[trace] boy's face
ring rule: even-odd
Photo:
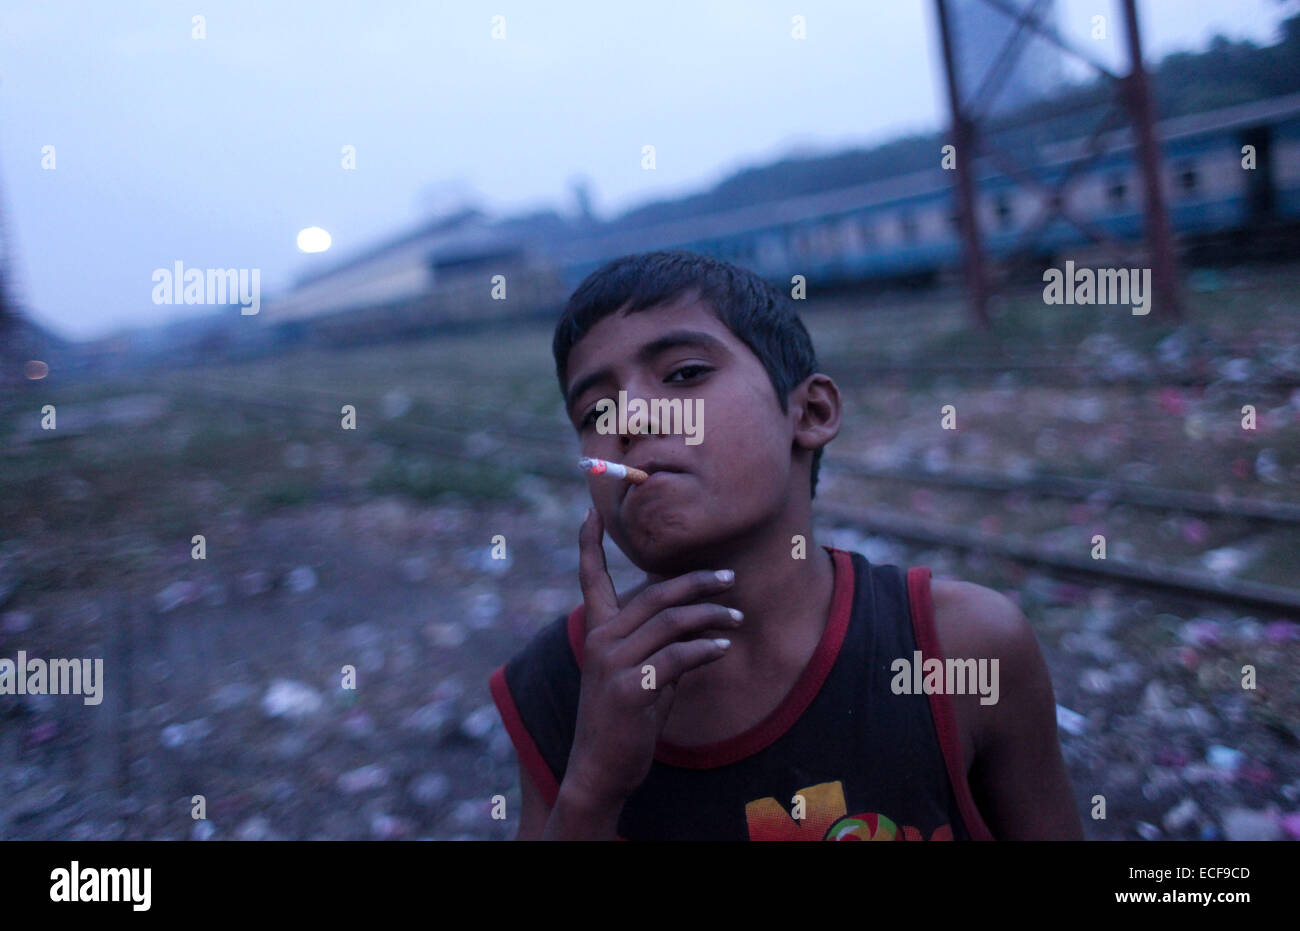
[[[809,469],[796,467],[793,458],[798,409],[793,393],[788,413],[783,414],[773,386],[761,362],[706,305],[690,293],[678,302],[630,314],[620,311],[603,318],[570,350],[566,396],[570,420],[577,428],[582,455],[619,462],[652,472],[651,478],[639,486],[604,475],[589,475],[590,494],[610,536],[634,564],[651,575],[675,575],[694,568],[709,568],[735,542],[764,529],[784,514],[794,494],[809,496]],[[597,402],[605,398],[618,402],[620,391],[627,391],[627,400],[677,399],[703,416],[690,446],[681,433],[599,433]]]

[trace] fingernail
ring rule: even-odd
[[[731,640],[724,638],[716,638],[714,641],[719,647],[725,650],[731,645]]]
[[[740,610],[733,608],[728,608],[729,612],[731,616],[734,620],[739,621],[743,619],[744,615]]]
[[[716,576],[719,581],[726,582],[731,582],[734,578],[734,572],[731,570],[721,570],[716,572]]]

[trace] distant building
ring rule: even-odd
[[[562,288],[544,251],[548,240],[574,232],[571,224],[551,212],[496,221],[470,207],[439,218],[299,279],[289,293],[266,302],[261,317],[263,323],[276,326],[311,323],[314,329],[338,330],[341,338],[347,328],[381,331],[414,332],[439,324],[512,316],[526,297],[530,305],[561,302]],[[350,323],[335,319],[351,311],[368,312]]]

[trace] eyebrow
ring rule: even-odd
[[[697,347],[721,355],[728,355],[729,351],[723,342],[710,334],[701,331],[687,330],[673,330],[642,346],[636,354],[636,360],[642,364],[648,364],[657,356],[669,350],[682,347]],[[598,383],[613,380],[613,368],[605,367],[579,379],[570,389],[566,398],[566,411],[572,416],[573,405],[582,394]]]

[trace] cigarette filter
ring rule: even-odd
[[[583,457],[579,460],[578,464],[581,469],[592,474],[607,474],[613,477],[626,479],[634,484],[639,484],[645,481],[649,477],[647,473],[634,467],[599,459]]]

